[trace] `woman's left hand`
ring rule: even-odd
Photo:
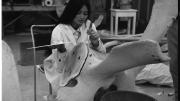
[[[97,32],[92,29],[89,29],[87,32],[87,33],[89,36],[89,38],[93,46],[94,47],[98,47],[99,45],[99,40],[98,40],[100,36],[99,35]]]
[[[99,35],[97,32],[92,29],[88,29],[90,30],[87,30],[87,34],[90,35],[90,39],[91,41],[96,40],[98,40],[100,36]]]

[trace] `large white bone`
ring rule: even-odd
[[[11,49],[10,48],[3,40],[2,42],[2,75],[1,73],[2,77],[2,101],[23,101],[22,98],[22,94],[21,92],[19,80],[18,73],[15,61],[14,56]]]
[[[155,0],[155,2],[153,6],[151,15],[150,20],[142,36],[142,39],[151,39],[156,41],[160,41],[161,37],[163,37],[166,33],[169,27],[172,24],[174,17],[175,19],[178,14],[178,0]]]
[[[115,47],[112,50],[105,60],[97,67],[91,71],[92,75],[96,77],[100,76],[101,74],[101,77],[104,76],[108,77],[118,72],[126,70],[136,66],[139,66],[154,63],[158,63],[160,62],[169,60],[169,58],[167,56],[163,55],[159,46],[156,42],[149,40],[145,41],[139,41],[126,43]]]
[[[79,44],[78,46],[73,49],[72,53],[76,53],[78,55],[75,55],[74,59],[78,59],[74,61],[74,65],[70,65],[73,67],[65,70],[72,72],[68,72],[70,79],[68,80],[72,79],[71,76],[77,73],[79,73],[79,75],[74,78],[77,80],[77,84],[73,86],[59,86],[57,92],[57,99],[61,101],[93,101],[94,95],[99,88],[102,87],[107,88],[113,82],[115,73],[126,70],[132,68],[136,66],[148,64],[153,63],[157,63],[169,60],[169,58],[163,55],[161,52],[159,45],[154,41],[147,40],[145,41],[141,41],[131,42],[126,44],[120,45],[112,49],[112,51],[108,54],[110,55],[105,56],[91,49],[84,43]],[[88,48],[88,50],[87,55],[83,54],[87,57],[84,63],[83,67],[78,67],[80,62],[83,62],[78,60],[79,56],[81,53],[85,53],[82,51],[87,51]],[[77,70],[79,71],[81,69],[80,73],[78,72],[74,72],[73,70]],[[85,49],[80,51],[78,51],[80,50],[76,48]],[[80,68],[78,69],[75,68]],[[63,82],[66,83],[68,82]]]

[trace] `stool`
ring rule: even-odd
[[[113,34],[117,35],[118,33],[118,21],[119,17],[132,17],[133,19],[132,23],[131,22],[131,19],[128,19],[128,21],[127,34],[130,35],[130,33],[135,34],[136,19],[136,14],[137,10],[133,9],[125,9],[127,10],[123,9],[111,9],[111,29],[110,27],[111,34]],[[114,24],[113,26],[114,22],[113,17],[115,17],[115,32],[114,29]],[[132,32],[131,31],[131,24],[132,24]]]

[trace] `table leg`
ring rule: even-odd
[[[133,19],[133,30],[132,34],[135,34],[136,22],[136,16],[134,16]]]
[[[113,32],[113,25],[114,27],[113,22],[114,24],[113,20],[113,16],[111,14],[111,24],[110,28],[111,34],[115,34]]]
[[[115,35],[119,34],[118,33],[118,16],[115,16]]]
[[[130,35],[130,34],[131,30],[130,32],[131,28],[131,20],[132,19],[128,18],[128,25],[127,30],[127,34]]]

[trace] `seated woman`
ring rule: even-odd
[[[86,0],[70,0],[64,10],[59,19],[59,21],[56,27],[53,29],[51,39],[51,44],[61,44],[62,42],[62,45],[61,45],[55,49],[52,50],[52,54],[46,59],[45,59],[44,63],[48,62],[49,61],[53,61],[52,66],[52,72],[47,72],[46,67],[48,67],[47,64],[44,64],[45,69],[45,73],[48,80],[52,85],[53,89],[55,89],[56,92],[57,90],[57,89],[53,87],[60,85],[57,83],[59,72],[60,74],[63,70],[63,66],[62,68],[60,64],[61,60],[59,60],[63,57],[65,57],[68,52],[72,51],[73,48],[79,43],[85,43],[90,47],[95,50],[101,53],[106,53],[106,49],[101,41],[97,32],[96,27],[89,19],[91,11],[89,10],[91,10],[89,2]],[[59,68],[58,72],[57,73],[56,69]]]

